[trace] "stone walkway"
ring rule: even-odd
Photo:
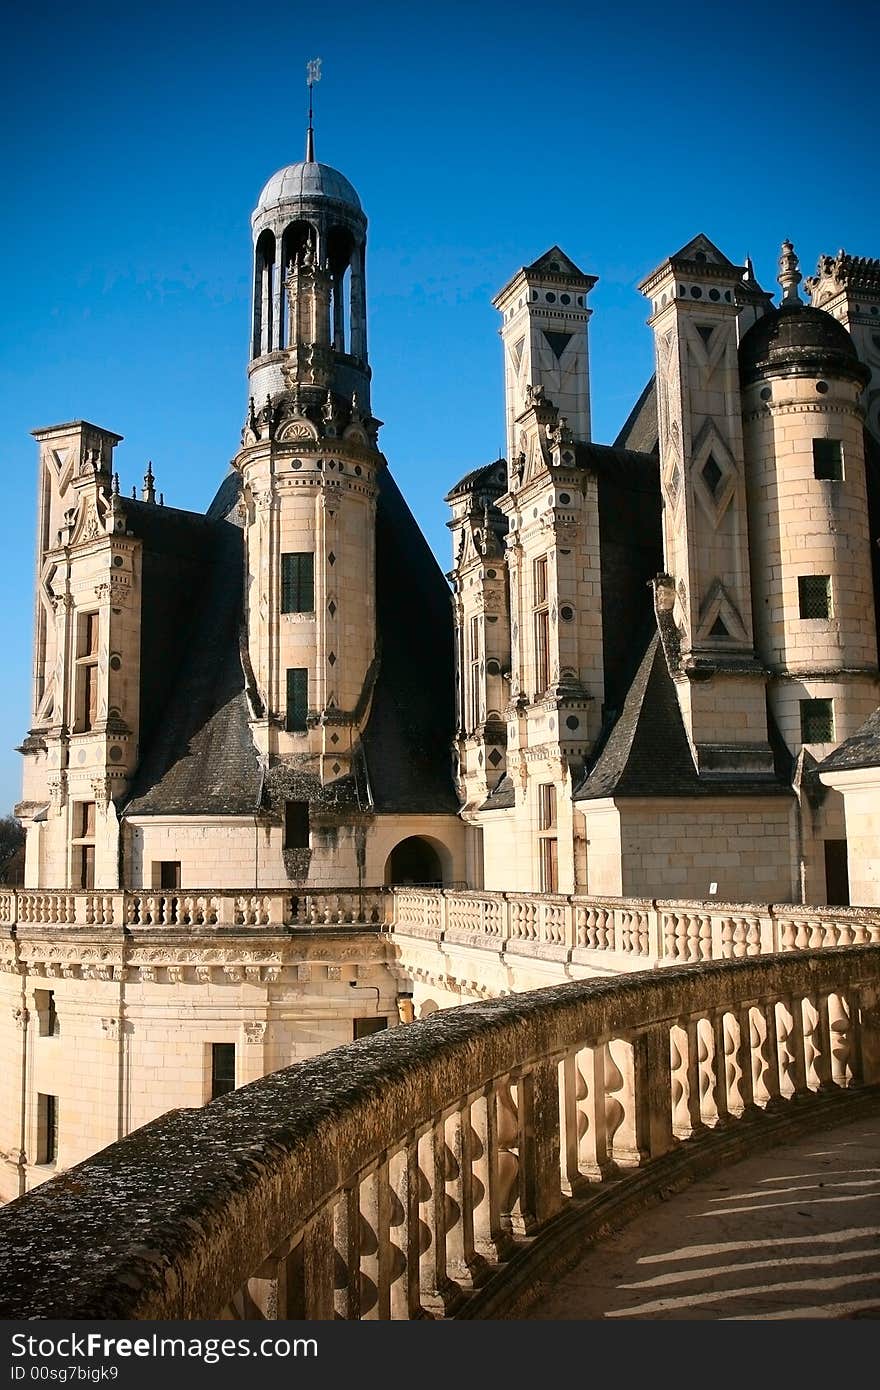
[[[699,1181],[588,1251],[580,1263],[525,1315],[531,1319],[767,1319],[880,1317],[880,1116],[825,1130],[733,1165]]]

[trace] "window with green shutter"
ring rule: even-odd
[[[314,553],[282,553],[282,582],[281,609],[282,613],[297,612],[312,612],[314,608]]]
[[[307,727],[308,697],[308,670],[304,668],[289,668],[286,673],[287,687],[286,720],[286,731],[304,731]]]

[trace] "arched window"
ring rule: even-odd
[[[272,232],[266,228],[261,234],[257,242],[255,254],[254,298],[254,325],[252,349],[252,356],[257,357],[272,350],[274,342],[273,327],[274,311],[276,242]]]

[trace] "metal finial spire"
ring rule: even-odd
[[[314,162],[313,105],[313,86],[321,80],[321,57],[307,61],[307,83],[309,91],[309,105],[306,150],[306,162],[310,163]]]
[[[801,305],[802,301],[797,288],[803,277],[799,269],[799,260],[790,240],[786,239],[782,244],[779,262],[779,274],[776,279],[784,291],[780,307]]]

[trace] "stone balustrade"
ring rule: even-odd
[[[734,959],[780,951],[880,942],[880,910],[874,908],[820,907],[785,904],[740,904],[706,901],[606,898],[479,891],[464,892],[395,888],[390,915],[395,934],[512,951],[535,950],[546,956],[586,963],[592,954],[627,958],[630,967]]]
[[[386,889],[310,889],[301,892],[256,890],[52,890],[15,888],[0,892],[0,926],[49,927],[123,927],[127,928],[186,927],[224,928],[237,927],[303,927],[351,925],[384,925],[391,900]]]
[[[357,1042],[267,1076],[198,1110],[172,1111],[0,1210],[0,1318],[118,1318],[371,1319],[476,1316],[489,1305],[495,1316],[514,1275],[540,1257],[563,1226],[609,1192],[669,1180],[670,1164],[723,1143],[737,1157],[776,1125],[811,1121],[880,1087],[880,951],[871,946],[818,952],[799,951],[572,983],[469,1005]],[[702,950],[700,920],[685,925],[687,952]],[[624,926],[638,945],[639,922]]]

